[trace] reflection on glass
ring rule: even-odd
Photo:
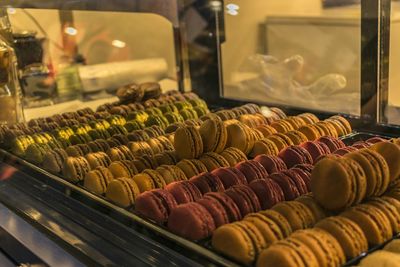
[[[321,0],[277,1],[256,1],[232,0],[227,5],[225,15],[225,30],[226,40],[222,47],[222,62],[224,85],[223,96],[228,98],[291,106],[302,108],[360,115],[360,58],[361,54],[360,43],[360,6],[359,1],[341,1],[342,5],[325,7]],[[238,11],[236,15],[232,16],[231,11]]]
[[[164,90],[174,89],[178,87],[173,25],[170,21],[160,15],[145,13],[78,11],[68,11],[29,9],[19,9],[7,8],[9,14],[14,35],[18,33],[19,46],[18,55],[30,55],[29,61],[23,60],[26,56],[19,57],[24,64],[20,64],[20,70],[28,119],[39,116],[48,111],[36,109],[50,104],[54,105],[50,112],[64,112],[68,109],[76,109],[82,106],[94,108],[103,103],[117,100],[112,95],[118,88],[132,83],[159,82]]]

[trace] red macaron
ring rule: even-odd
[[[222,225],[230,223],[228,214],[223,205],[217,199],[208,197],[203,197],[203,198],[197,201],[197,203],[198,203],[207,209],[212,216],[214,220],[216,228],[217,228]]]
[[[262,209],[268,209],[280,202],[285,200],[284,195],[284,194],[281,188],[274,180],[268,178],[266,179],[255,180],[249,184],[250,188],[254,191],[258,198]]]
[[[340,139],[328,136],[323,136],[319,138],[318,137],[317,141],[321,142],[327,145],[331,153],[332,153],[338,149],[342,148],[346,146]]]
[[[332,154],[340,156],[343,156],[351,152],[353,152],[359,150],[355,147],[349,146],[345,147],[344,147],[337,150],[332,153]]]
[[[282,189],[286,201],[294,200],[296,198],[300,196],[300,193],[295,182],[287,175],[281,172],[282,173],[275,173],[270,175],[269,178],[270,178],[276,182]]]
[[[247,182],[249,183],[254,180],[259,179],[264,179],[268,177],[268,173],[265,169],[258,161],[253,160],[249,160],[247,161],[243,161],[239,163],[235,166],[239,171],[243,173],[246,178]]]
[[[276,156],[268,155],[259,155],[255,157],[254,160],[259,162],[266,170],[269,174],[281,171],[287,169],[287,167],[283,160],[280,158]]]
[[[315,160],[319,157],[330,153],[330,151],[327,145],[321,142],[315,141],[309,141],[302,143],[300,146],[307,150],[310,154],[313,160],[313,163],[317,161]]]
[[[177,202],[173,196],[169,191],[162,189],[154,189],[156,190],[147,191],[141,194],[136,198],[135,203],[135,211],[139,214],[160,224],[167,222],[170,211],[177,206]]]
[[[203,195],[209,192],[222,192],[225,190],[224,186],[219,177],[212,173],[208,172],[204,172],[200,174],[191,178],[190,181],[193,184],[198,188]]]
[[[212,175],[213,174],[219,177],[219,178],[223,184],[225,189],[227,189],[235,185],[243,184],[247,184],[247,181],[245,175],[237,169],[233,167],[224,167],[222,168],[218,168],[212,171]]]
[[[180,181],[178,182],[174,182],[169,184],[164,188],[168,191],[173,195],[178,204],[181,204],[195,201],[201,198],[202,196],[201,192],[199,190],[195,185],[188,181]]]
[[[179,205],[172,210],[169,217],[168,222],[168,227],[170,231],[178,235],[191,240],[200,240],[209,237],[216,228],[214,220],[212,216],[208,210],[200,204],[195,202]]]
[[[261,210],[261,206],[257,196],[251,189],[248,185],[236,185],[225,191],[226,195],[227,195],[235,202],[239,209],[242,217],[245,217],[247,214],[259,211]]]
[[[234,222],[242,219],[242,217],[239,208],[233,200],[225,193],[221,193],[211,192],[213,193],[208,193],[203,197],[206,198],[211,198],[217,200],[225,209],[228,215],[229,223]]]
[[[310,154],[307,150],[300,146],[289,146],[281,151],[278,155],[285,163],[288,168],[290,168],[296,165],[297,164],[313,164],[313,160],[311,155]]]

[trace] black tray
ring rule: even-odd
[[[233,266],[239,266],[237,263],[215,252],[210,245],[210,239],[197,242],[190,241],[172,233],[165,228],[149,220],[142,218],[130,210],[121,208],[115,205],[102,196],[94,194],[86,190],[82,185],[70,183],[62,178],[46,171],[39,167],[4,150],[0,150],[0,155],[5,162],[27,173],[35,179],[37,179],[86,205],[99,211],[115,220],[142,232],[156,239],[162,240],[162,242],[178,251],[185,253],[185,255],[197,260],[206,265]],[[346,145],[350,145],[358,141],[362,141],[374,137],[390,138],[389,137],[365,132],[355,132],[341,138]],[[384,244],[380,246],[375,247],[346,263],[345,267],[356,264],[364,257],[370,253],[381,248]],[[396,235],[394,238],[400,237]]]

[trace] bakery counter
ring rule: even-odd
[[[24,162],[12,157],[5,152],[1,152],[1,163],[0,204],[0,239],[5,240],[15,240],[16,245],[11,246],[12,242],[1,242],[1,250],[6,252],[4,259],[9,259],[17,265],[28,262],[38,264],[42,266],[162,266],[174,265],[181,266],[214,265],[205,259],[177,247],[173,250],[167,247],[168,242],[150,231],[146,231],[139,225],[120,213],[100,204],[95,205],[89,201],[90,197],[81,194],[79,189],[53,179],[24,164]],[[22,257],[21,247],[25,248],[23,253],[29,256]]]

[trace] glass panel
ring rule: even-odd
[[[389,85],[387,104],[386,109],[384,112],[384,116],[383,121],[390,124],[400,124],[400,77],[398,74],[400,70],[400,49],[398,49],[400,42],[400,1],[392,1],[391,6],[390,44],[389,61]]]
[[[360,115],[360,106],[361,22],[361,7],[358,1],[301,0],[297,1],[286,0],[282,1],[266,0],[262,1],[230,0],[225,2],[225,29],[226,41],[222,45],[222,59],[224,88],[222,93],[225,98],[263,102],[269,104],[276,104],[300,108]]]
[[[148,13],[107,12],[93,11],[67,11],[36,9],[20,9],[8,8],[8,15],[11,22],[22,88],[24,96],[25,114],[26,120],[39,116],[43,116],[43,112],[50,112],[55,114],[89,106],[94,109],[105,102],[118,100],[112,93],[120,87],[131,83],[160,82],[162,89],[166,90],[178,88],[177,65],[174,41],[174,27],[171,21],[160,15]],[[45,109],[49,105],[53,105],[51,109]]]

